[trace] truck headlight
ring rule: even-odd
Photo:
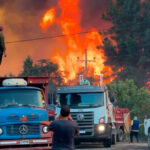
[[[0,130],[0,136],[3,132],[3,131],[1,127]]]
[[[98,128],[99,131],[101,132],[105,131],[105,125],[99,125]]]
[[[43,132],[46,133],[48,133],[48,126],[44,126],[43,128]]]

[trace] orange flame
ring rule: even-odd
[[[97,78],[96,75],[98,75],[103,74],[104,78],[103,84],[104,83],[105,84],[110,82],[115,79],[116,76],[114,75],[112,70],[110,66],[105,66],[104,63],[107,59],[102,48],[98,49],[97,48],[98,44],[99,45],[103,46],[102,38],[103,39],[102,35],[100,35],[96,29],[92,29],[89,33],[82,35],[78,34],[72,35],[75,33],[79,33],[83,30],[80,26],[81,13],[79,8],[78,6],[79,0],[59,0],[59,6],[61,9],[61,13],[60,18],[56,18],[58,22],[62,28],[62,33],[66,35],[65,38],[65,43],[67,47],[67,48],[65,56],[60,55],[60,50],[55,51],[54,55],[51,59],[59,65],[59,70],[62,74],[64,78],[64,81],[67,82],[71,80],[74,80],[78,78],[77,75],[81,73],[84,73],[85,61],[85,49],[87,49],[87,58],[88,76],[91,76]],[[50,26],[54,19],[48,24],[44,21],[44,17],[43,16],[42,23],[43,25],[40,24],[43,29],[46,27]],[[53,8],[49,10],[53,10],[53,12],[55,12]],[[46,16],[48,12],[46,12],[44,16]]]
[[[41,27],[45,30],[52,24],[54,23],[55,19],[55,9],[53,8],[51,9],[49,9],[45,14],[42,19],[41,23],[40,24]]]

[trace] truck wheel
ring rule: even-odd
[[[123,141],[124,135],[124,134],[122,129],[119,129],[119,133],[117,135],[117,141],[119,142]]]
[[[148,147],[150,150],[150,130],[148,133]]]
[[[104,147],[111,147],[111,139],[108,139],[104,141]]]
[[[112,145],[115,145],[116,143],[116,135],[114,133],[112,136]]]

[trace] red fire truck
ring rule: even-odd
[[[113,108],[114,118],[115,125],[117,130],[117,140],[118,142],[123,140],[125,134],[129,133],[131,124],[130,116],[130,112],[128,108],[121,108],[115,107],[117,108]]]

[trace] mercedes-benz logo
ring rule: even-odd
[[[28,133],[28,129],[27,125],[21,125],[19,128],[19,130],[20,134],[24,135]]]
[[[77,113],[77,120],[79,121],[83,121],[84,119],[84,114],[83,113],[79,113],[78,115]]]

